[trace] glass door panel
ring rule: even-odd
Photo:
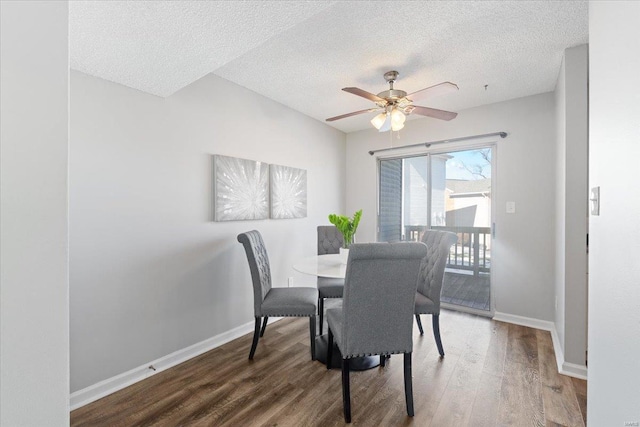
[[[490,289],[492,204],[491,200],[492,148],[486,148],[392,159],[382,159],[379,163],[379,198],[378,241],[419,241],[426,230],[431,229],[451,231],[458,235],[458,243],[452,247],[447,264],[441,302],[477,310],[491,312],[491,294]]]
[[[446,271],[441,297],[442,302],[485,311],[491,311],[490,289],[492,200],[491,196],[492,148],[452,152],[431,156],[432,168],[431,178],[433,183],[431,208],[432,228],[454,232],[458,237],[458,241],[451,249]]]

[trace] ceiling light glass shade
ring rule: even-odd
[[[385,132],[390,130],[391,128],[391,123],[392,121],[391,114],[386,114],[386,117],[383,123],[379,129],[379,132]]]
[[[406,117],[404,113],[395,107],[391,112],[392,128],[395,131],[401,129],[404,127],[404,123],[406,119]]]
[[[390,130],[394,131],[398,131],[403,128],[406,120],[406,115],[400,110],[396,108],[389,109],[389,107],[386,112],[381,113],[373,118],[370,123],[380,132],[385,132]]]
[[[391,130],[394,131],[398,131],[404,128],[404,123],[400,123],[400,124],[393,123],[393,119],[391,125]]]
[[[384,123],[387,117],[386,111],[376,116],[371,120],[371,124],[377,129],[379,130]]]

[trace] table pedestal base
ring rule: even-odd
[[[351,358],[349,366],[350,370],[361,371],[371,369],[380,365],[380,356],[364,356],[366,357]],[[315,344],[315,350],[316,360],[326,365],[328,340],[328,335],[324,334],[316,337]],[[342,356],[337,346],[334,343],[331,368],[336,368],[341,369],[342,360]]]

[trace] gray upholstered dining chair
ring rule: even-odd
[[[407,412],[409,416],[414,416],[411,368],[413,313],[420,265],[427,252],[426,245],[418,242],[402,242],[398,243],[351,244],[347,267],[344,288],[343,304],[341,308],[332,308],[327,310],[327,318],[329,330],[329,339],[327,357],[327,369],[331,366],[332,351],[334,339],[342,356],[342,379],[344,418],[347,423],[351,421],[350,389],[349,376],[351,358],[369,355],[381,355],[381,360],[391,354],[404,353],[404,381]]]
[[[257,230],[247,232],[237,235],[238,241],[243,244],[249,264],[253,284],[255,324],[253,340],[249,356],[250,361],[253,357],[259,340],[264,334],[269,316],[284,317],[309,317],[311,354],[313,360],[315,360],[315,340],[318,291],[313,288],[298,287],[288,288],[272,288],[270,265],[265,245],[261,235]],[[263,317],[262,330],[260,324]]]
[[[318,302],[319,314],[319,332],[321,336],[323,332],[324,312],[324,298],[342,298],[343,293],[344,279],[335,278],[317,277],[317,286],[319,294]],[[339,249],[343,246],[344,239],[342,233],[333,225],[328,226],[317,226],[317,255],[334,254],[339,253]]]
[[[420,267],[420,273],[415,305],[415,318],[421,335],[425,334],[424,333],[420,318],[420,314],[432,314],[432,324],[434,336],[440,357],[444,357],[444,350],[442,345],[439,327],[440,304],[441,294],[446,264],[451,246],[457,242],[457,235],[451,232],[434,230],[426,230],[420,240],[427,246],[428,250],[427,254]]]

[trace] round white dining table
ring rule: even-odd
[[[324,255],[316,255],[305,258],[293,265],[293,269],[301,273],[322,277],[331,278],[345,278],[346,270],[346,264],[342,262],[342,256],[338,254],[328,254]]]

